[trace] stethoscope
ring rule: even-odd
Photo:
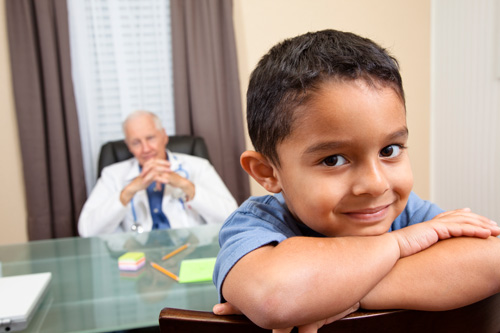
[[[142,233],[144,230],[142,226],[137,220],[137,216],[134,203],[134,198],[133,196],[130,203],[132,211],[134,222],[131,227],[131,231],[138,233]],[[178,163],[178,165],[174,172],[187,179],[189,179],[189,173],[183,166],[176,156],[172,156]],[[186,209],[185,206],[184,200],[182,198],[178,198],[184,210]]]
[[[189,179],[189,174],[187,170],[183,168],[183,166],[181,162],[179,162],[178,158],[175,156],[172,157],[178,162],[178,166],[174,172],[187,179]]]

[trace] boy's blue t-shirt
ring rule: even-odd
[[[281,194],[258,197],[252,197],[247,200],[226,220],[219,233],[219,241],[221,249],[218,255],[214,271],[213,280],[218,290],[220,302],[223,302],[221,287],[226,276],[235,263],[248,253],[258,248],[271,243],[279,243],[288,238],[295,236],[325,237],[297,221],[288,210]],[[396,230],[431,219],[443,211],[437,205],[419,198],[415,193],[411,192],[408,202],[404,210],[391,225],[390,231]]]

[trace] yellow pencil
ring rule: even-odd
[[[179,280],[178,276],[177,276],[171,272],[157,264],[153,262],[151,262],[151,266],[164,274],[177,281]]]
[[[186,244],[169,253],[164,256],[163,256],[162,260],[165,260],[186,249],[189,245],[190,244]]]

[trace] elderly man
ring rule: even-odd
[[[203,224],[222,223],[237,206],[236,202],[211,164],[206,160],[198,157],[172,152],[165,148],[168,141],[168,137],[157,115],[147,111],[135,111],[129,115],[123,124],[126,145],[134,157],[128,160],[114,164],[103,169],[102,174],[84,206],[79,219],[78,229],[81,236],[87,237],[100,234],[157,229],[190,227]]]

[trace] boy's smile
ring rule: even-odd
[[[406,124],[404,103],[391,87],[378,84],[369,85],[362,80],[355,81],[328,81],[322,84],[306,104],[298,108],[291,133],[277,148],[280,163],[280,167],[274,167],[274,172],[289,209],[298,219],[313,229],[328,236],[378,235],[386,232],[394,220],[403,210],[407,202],[413,183],[412,173],[406,147],[408,132]]]

